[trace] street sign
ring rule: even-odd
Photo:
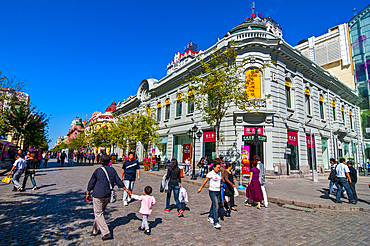
[[[242,137],[242,141],[254,141],[255,139],[255,135],[243,135]],[[263,135],[258,135],[258,141],[265,142],[267,141],[267,136]]]

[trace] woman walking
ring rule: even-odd
[[[166,208],[164,210],[165,212],[169,212],[171,193],[172,189],[173,190],[175,202],[176,202],[178,213],[178,217],[182,217],[183,215],[183,211],[181,203],[179,200],[179,197],[180,187],[182,187],[181,179],[180,174],[180,169],[179,169],[177,160],[174,158],[172,158],[170,167],[168,168],[167,172],[166,179],[169,180],[166,204]]]
[[[184,174],[187,174],[187,172],[189,176],[191,176],[191,172],[190,169],[191,171],[191,166],[190,157],[188,157],[187,159],[186,157],[185,163],[186,167],[185,165],[186,169]]]
[[[261,208],[260,204],[263,199],[263,195],[260,182],[259,179],[260,170],[256,167],[258,163],[257,161],[252,161],[252,168],[250,171],[250,177],[248,185],[246,192],[246,197],[249,198],[248,201],[247,206],[251,206],[251,202],[252,200],[258,203],[257,208],[259,209]]]
[[[198,190],[198,193],[200,193],[205,184],[210,180],[209,193],[210,198],[212,203],[210,210],[208,219],[207,219],[210,223],[214,224],[214,228],[218,229],[222,228],[218,221],[218,211],[219,207],[218,202],[220,198],[221,184],[221,179],[222,179],[220,171],[220,163],[216,163],[212,166],[213,170],[212,171],[208,173],[204,181],[201,186]]]
[[[24,191],[25,190],[28,177],[30,176],[31,182],[33,186],[32,190],[36,190],[37,188],[36,183],[34,178],[35,176],[35,170],[37,163],[37,162],[35,159],[35,155],[36,154],[32,153],[29,155],[29,159],[26,162],[27,166],[25,171],[25,175],[23,181],[22,187],[22,191]]]
[[[234,206],[235,206],[234,201],[234,193],[235,181],[233,175],[231,171],[232,167],[232,164],[230,163],[226,163],[225,170],[225,171],[223,174],[223,178],[225,185],[225,190],[224,194],[225,198],[225,207],[227,210],[227,215],[229,216],[231,212],[231,210],[237,211]]]

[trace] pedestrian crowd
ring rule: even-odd
[[[86,195],[86,201],[90,201],[92,196],[94,213],[94,217],[93,229],[91,233],[92,236],[97,236],[100,232],[103,240],[111,239],[111,235],[104,217],[104,212],[108,204],[115,202],[116,198],[113,189],[115,185],[124,190],[123,199],[123,205],[128,206],[132,199],[141,201],[141,206],[139,212],[142,216],[142,224],[138,229],[149,236],[151,232],[148,219],[152,212],[152,208],[156,203],[156,199],[151,195],[153,190],[149,185],[145,187],[142,195],[133,194],[133,190],[135,181],[140,179],[140,167],[137,159],[132,152],[129,152],[128,159],[123,161],[121,179],[118,175],[115,169],[109,166],[109,156],[104,154],[100,157],[101,161],[101,166],[95,170],[88,184]],[[211,202],[211,206],[207,220],[217,229],[221,228],[219,221],[220,216],[230,217],[232,211],[237,211],[234,197],[239,195],[235,185],[234,175],[232,171],[232,165],[218,158],[208,166],[205,158],[200,161],[202,163],[200,175],[205,175],[205,180],[197,191],[200,193],[208,181],[210,182],[209,189],[209,195]],[[167,172],[162,179],[160,192],[166,192],[166,205],[163,212],[170,213],[171,209],[171,196],[172,192],[176,204],[178,217],[184,217],[184,206],[187,206],[181,201],[188,202],[187,194],[186,190],[182,187],[181,176],[181,171],[175,158],[172,158],[168,166]],[[247,207],[257,202],[257,208],[261,208],[261,203],[263,200],[263,206],[268,207],[266,191],[264,186],[265,182],[265,171],[263,163],[260,162],[260,157],[256,155],[253,159],[251,172],[251,176],[247,190]],[[189,165],[190,159],[185,163]],[[190,167],[185,171],[190,172]]]
[[[25,191],[27,180],[29,176],[33,185],[32,190],[36,190],[37,188],[35,178],[35,173],[36,173],[35,169],[40,167],[42,163],[44,167],[47,167],[48,160],[50,159],[50,152],[42,152],[41,150],[35,151],[27,151],[26,154],[21,150],[18,150],[14,155],[14,161],[12,161],[12,167],[7,177],[11,177],[11,180],[13,184],[13,191]],[[24,175],[22,184],[20,183],[20,179],[23,173]]]

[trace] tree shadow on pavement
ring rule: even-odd
[[[6,241],[7,245],[14,244],[20,245],[41,244],[57,244],[61,240],[74,240],[80,238],[82,233],[86,231],[85,227],[92,226],[94,216],[92,207],[87,205],[85,198],[85,192],[67,192],[63,194],[54,194],[50,195],[46,194],[18,193],[14,194],[15,200],[8,201],[4,199],[0,199],[0,223],[2,226],[0,232],[0,238]]]
[[[138,218],[136,214],[137,213],[130,213],[125,216],[117,218],[113,221],[108,224],[108,225],[110,229],[111,235],[113,235],[113,232],[116,227],[121,226],[127,224],[132,220],[140,220],[139,216]]]

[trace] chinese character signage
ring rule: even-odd
[[[214,131],[206,131],[208,132],[203,132],[203,142],[216,142],[216,135]]]
[[[244,127],[244,135],[255,135],[255,127]],[[258,127],[257,134],[259,135],[263,135],[263,127]]]
[[[184,163],[187,158],[191,158],[191,144],[183,144],[183,158],[182,162]]]
[[[293,131],[288,131],[288,144],[293,145],[298,145],[298,133]]]
[[[312,138],[312,142],[311,139],[310,135],[306,135],[306,139],[307,147],[311,148],[309,147],[311,147],[311,143],[312,143],[312,147],[315,148],[315,142],[313,136]]]
[[[244,145],[242,145],[241,148],[241,170],[243,174],[250,174],[250,146]]]

